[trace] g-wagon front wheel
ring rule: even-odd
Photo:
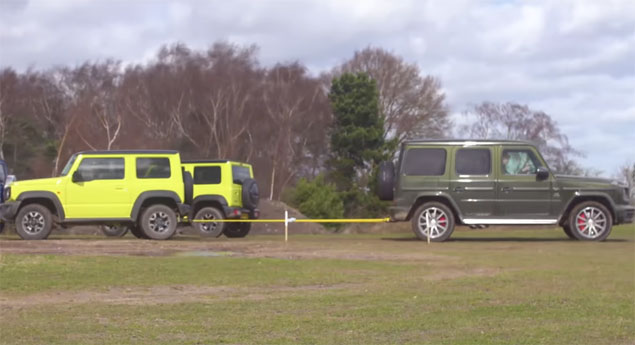
[[[177,225],[177,219],[175,211],[166,205],[154,205],[147,208],[141,215],[140,224],[141,229],[147,238],[157,240],[165,240],[170,238],[175,234]]]
[[[16,224],[16,231],[21,238],[25,240],[37,240],[46,239],[52,231],[52,216],[50,210],[44,206],[39,204],[30,204],[25,206],[19,211],[15,220]]]
[[[428,236],[430,236],[430,241],[439,242],[447,240],[451,235],[454,229],[455,223],[454,217],[452,211],[444,204],[436,202],[428,202],[419,207],[411,219],[412,224],[412,228],[417,237],[422,240],[427,240]]]
[[[588,201],[579,204],[573,208],[569,216],[569,224],[573,236],[579,240],[586,241],[604,241],[610,234],[612,227],[612,216],[605,206],[597,202],[592,201]]]

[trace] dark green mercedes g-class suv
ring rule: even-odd
[[[390,212],[392,221],[411,221],[413,230],[419,238],[434,241],[444,241],[450,237],[456,224],[473,226],[490,225],[560,225],[569,238],[588,241],[602,241],[608,237],[613,225],[633,222],[635,208],[630,204],[628,187],[605,179],[556,175],[552,173],[538,150],[532,143],[517,141],[447,140],[431,141],[408,141],[402,145],[397,166],[390,162],[381,163],[379,171],[378,193],[381,200],[394,200]]]

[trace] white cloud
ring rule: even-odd
[[[0,5],[0,66],[10,66],[22,70],[32,65],[42,68],[60,64],[73,65],[91,59],[117,58],[127,62],[138,62],[150,60],[162,44],[181,41],[196,49],[203,49],[218,40],[229,40],[240,44],[259,44],[261,60],[265,65],[281,61],[300,60],[316,72],[330,68],[350,57],[354,51],[370,45],[382,47],[403,56],[407,61],[418,63],[422,71],[435,75],[441,79],[453,112],[460,112],[469,104],[485,100],[522,102],[551,114],[560,124],[575,146],[587,153],[586,164],[592,166],[600,165],[609,174],[625,161],[635,159],[635,36],[635,0],[539,0],[528,2],[512,0],[489,1],[381,0],[356,1],[322,0],[203,1],[89,1],[79,0],[29,1],[1,0]]]

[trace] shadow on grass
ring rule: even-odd
[[[445,242],[567,242],[576,243],[582,241],[577,241],[566,238],[529,238],[507,237],[459,237],[455,238],[450,238]],[[418,241],[425,242],[425,240],[420,240],[416,237],[402,238],[389,238],[385,237],[380,239],[382,240],[391,241],[414,242]],[[603,242],[628,242],[628,239],[608,239]]]

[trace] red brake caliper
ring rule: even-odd
[[[446,222],[446,218],[443,216],[439,219],[439,223],[444,223]]]
[[[585,213],[583,213],[579,216],[578,221],[578,228],[580,232],[583,232],[586,222],[586,217]]]

